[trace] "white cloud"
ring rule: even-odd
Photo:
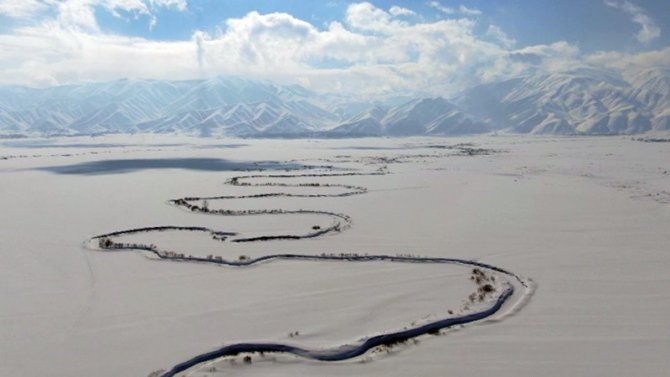
[[[516,40],[503,31],[499,26],[491,24],[488,28],[486,35],[490,36],[500,42],[504,47],[509,48],[513,47],[516,44]]]
[[[416,12],[406,8],[394,5],[389,9],[389,13],[394,16],[416,16]]]
[[[456,9],[454,8],[443,6],[442,4],[437,1],[431,1],[427,4],[431,7],[438,10],[439,11],[446,14],[452,14],[456,13]]]
[[[65,28],[55,21],[40,26],[21,29],[11,36],[0,35],[0,82],[12,83],[25,85],[60,84],[111,80],[123,77],[162,78],[188,78],[197,73],[196,64],[185,61],[184,57],[196,55],[196,46],[191,42],[153,42],[142,39],[92,33],[76,28]]]
[[[479,9],[473,8],[469,8],[463,5],[460,5],[458,9],[460,13],[464,14],[465,15],[481,15],[482,13]]]
[[[545,71],[553,72],[571,70],[585,65],[581,58],[579,48],[575,45],[569,43],[565,41],[561,41],[546,45],[536,45],[524,47],[510,52],[510,57],[517,62],[520,62],[534,68],[539,68]]]
[[[344,22],[331,22],[325,30],[320,30],[310,23],[285,13],[261,14],[253,11],[243,17],[228,19],[220,33],[210,34],[200,31],[194,32],[190,40],[179,42],[159,42],[102,33],[97,24],[90,1],[71,0],[59,4],[57,17],[35,26],[17,29],[12,34],[0,35],[0,81],[36,85],[43,83],[64,83],[109,80],[121,77],[188,78],[227,74],[291,81],[306,81],[316,88],[331,89],[340,85],[346,90],[367,93],[396,90],[413,90],[438,85],[455,89],[465,81],[477,80],[474,74],[506,54],[499,45],[482,40],[474,34],[475,22],[467,19],[457,19],[410,23],[395,19],[391,13],[367,3],[351,4],[347,9]],[[109,0],[98,5],[145,14],[147,2]]]
[[[22,18],[27,17],[42,11],[48,8],[48,4],[39,0],[0,0],[0,15],[3,15],[14,18]]]
[[[584,60],[589,64],[616,70],[629,74],[633,74],[639,70],[653,68],[663,68],[670,69],[670,46],[662,49],[637,53],[631,53],[611,51],[603,51],[594,53],[586,56]]]
[[[94,12],[94,10],[90,3],[84,0],[72,0],[63,2],[58,5],[58,20],[61,25],[65,27],[71,27],[97,31],[99,28]]]
[[[210,39],[208,34],[201,31],[197,31],[193,33],[192,38],[196,45],[198,67],[201,68],[204,66],[204,46],[205,40]]]
[[[563,41],[559,41],[548,45],[535,45],[524,47],[520,49],[514,50],[513,53],[526,54],[530,54],[535,55],[541,57],[553,57],[568,56],[573,57],[578,55],[579,51],[578,47],[567,42]]]
[[[406,24],[397,20],[392,20],[391,14],[367,2],[363,2],[349,5],[346,12],[346,20],[349,26],[360,31],[367,31],[384,33],[385,32],[391,32]]]
[[[469,8],[463,5],[456,8],[448,7],[443,5],[438,1],[431,1],[427,4],[431,7],[441,12],[449,15],[456,14],[460,14],[468,16],[477,16],[482,14],[481,10],[474,8]]]
[[[646,44],[659,37],[661,33],[661,29],[656,24],[647,14],[645,10],[635,5],[627,0],[603,0],[606,5],[622,11],[628,14],[632,17],[632,21],[640,25],[640,29],[635,36],[638,41]]]
[[[186,11],[188,8],[187,4],[187,0],[149,0],[149,3],[152,8],[161,7],[172,7],[179,10],[180,11]]]
[[[558,71],[585,65],[602,65],[613,56],[595,55],[584,58],[575,45],[564,42],[513,49],[514,40],[499,27],[490,25],[481,32],[480,21],[470,18],[454,18],[426,21],[418,17],[402,21],[395,18],[392,10],[386,11],[368,3],[352,4],[348,6],[344,20],[331,22],[324,30],[286,13],[263,14],[255,12],[226,20],[217,32],[194,31],[191,37],[182,41],[156,41],[104,33],[98,26],[91,0],[69,0],[58,3],[53,16],[0,35],[0,82],[35,86],[110,80],[121,78],[190,79],[224,74],[294,83],[299,82],[318,90],[337,90],[367,96],[400,92],[426,92],[447,95],[471,85],[518,75],[537,70]],[[179,8],[180,1],[96,0],[96,6],[115,11],[123,10],[140,15],[153,12],[153,7],[166,5]],[[655,64],[669,60],[666,54],[615,57],[632,65],[639,59]]]
[[[0,15],[4,15],[9,17],[29,20],[36,15],[49,9],[54,10],[58,15],[58,21],[65,25],[92,30],[98,30],[98,25],[95,16],[95,8],[100,7],[117,17],[121,17],[120,11],[132,13],[137,17],[141,15],[148,16],[151,28],[156,22],[154,11],[161,7],[168,7],[183,11],[187,10],[187,0],[0,0]]]

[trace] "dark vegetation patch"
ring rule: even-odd
[[[646,137],[644,138],[643,137],[634,139],[633,140],[642,142],[651,143],[666,143],[670,142],[670,138],[656,138]]]

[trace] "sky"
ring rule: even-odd
[[[39,87],[128,79],[157,79],[184,80],[226,75],[299,84],[314,90],[348,92],[370,95],[414,92],[448,94],[474,85],[537,72],[554,72],[587,67],[632,74],[642,69],[670,66],[670,0],[481,0],[463,1],[441,0],[374,0],[367,2],[330,0],[0,0],[0,84]]]

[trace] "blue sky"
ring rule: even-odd
[[[540,69],[549,71],[578,66],[604,66],[621,71],[668,64],[670,40],[670,0],[508,0],[504,1],[402,0],[373,0],[366,2],[335,0],[272,1],[268,0],[0,0],[0,83],[39,86],[128,78],[184,79],[226,74],[293,82],[311,87],[350,88],[352,83],[363,82],[366,90],[432,90],[434,86],[457,88]]]

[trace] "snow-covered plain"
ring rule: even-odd
[[[297,261],[277,261],[246,268],[235,268],[155,260],[140,252],[95,250],[88,247],[90,237],[112,231],[159,225],[202,226],[236,232],[306,232],[309,225],[329,226],[330,218],[295,215],[225,217],[192,213],[168,204],[168,200],[189,196],[245,195],[249,188],[224,185],[224,180],[243,173],[231,169],[253,169],[260,160],[268,173],[300,164],[325,165],[371,171],[385,165],[378,157],[410,156],[387,164],[389,175],[318,178],[317,182],[364,186],[368,193],[346,197],[308,198],[260,198],[208,203],[213,208],[294,208],[333,211],[351,216],[351,227],[342,232],[308,240],[249,243],[217,243],[197,233],[170,232],[128,236],[200,255],[212,253],[232,258],[287,252],[310,254],[350,252],[377,254],[404,254],[472,259],[502,267],[536,282],[536,291],[520,310],[498,320],[473,324],[380,354],[331,364],[288,357],[245,364],[222,361],[192,371],[189,375],[293,376],[297,375],[484,376],[667,375],[670,350],[670,249],[670,143],[645,143],[628,138],[488,137],[276,141],[268,140],[209,140],[136,135],[53,140],[48,143],[17,141],[0,147],[0,258],[0,376],[144,376],[225,344],[244,341],[284,342],[309,347],[336,345],[444,315],[449,310],[461,312],[473,287],[467,268],[455,266]],[[458,156],[430,145],[450,145],[467,142],[500,152],[490,155]],[[273,192],[276,188],[255,188],[256,192]]]

